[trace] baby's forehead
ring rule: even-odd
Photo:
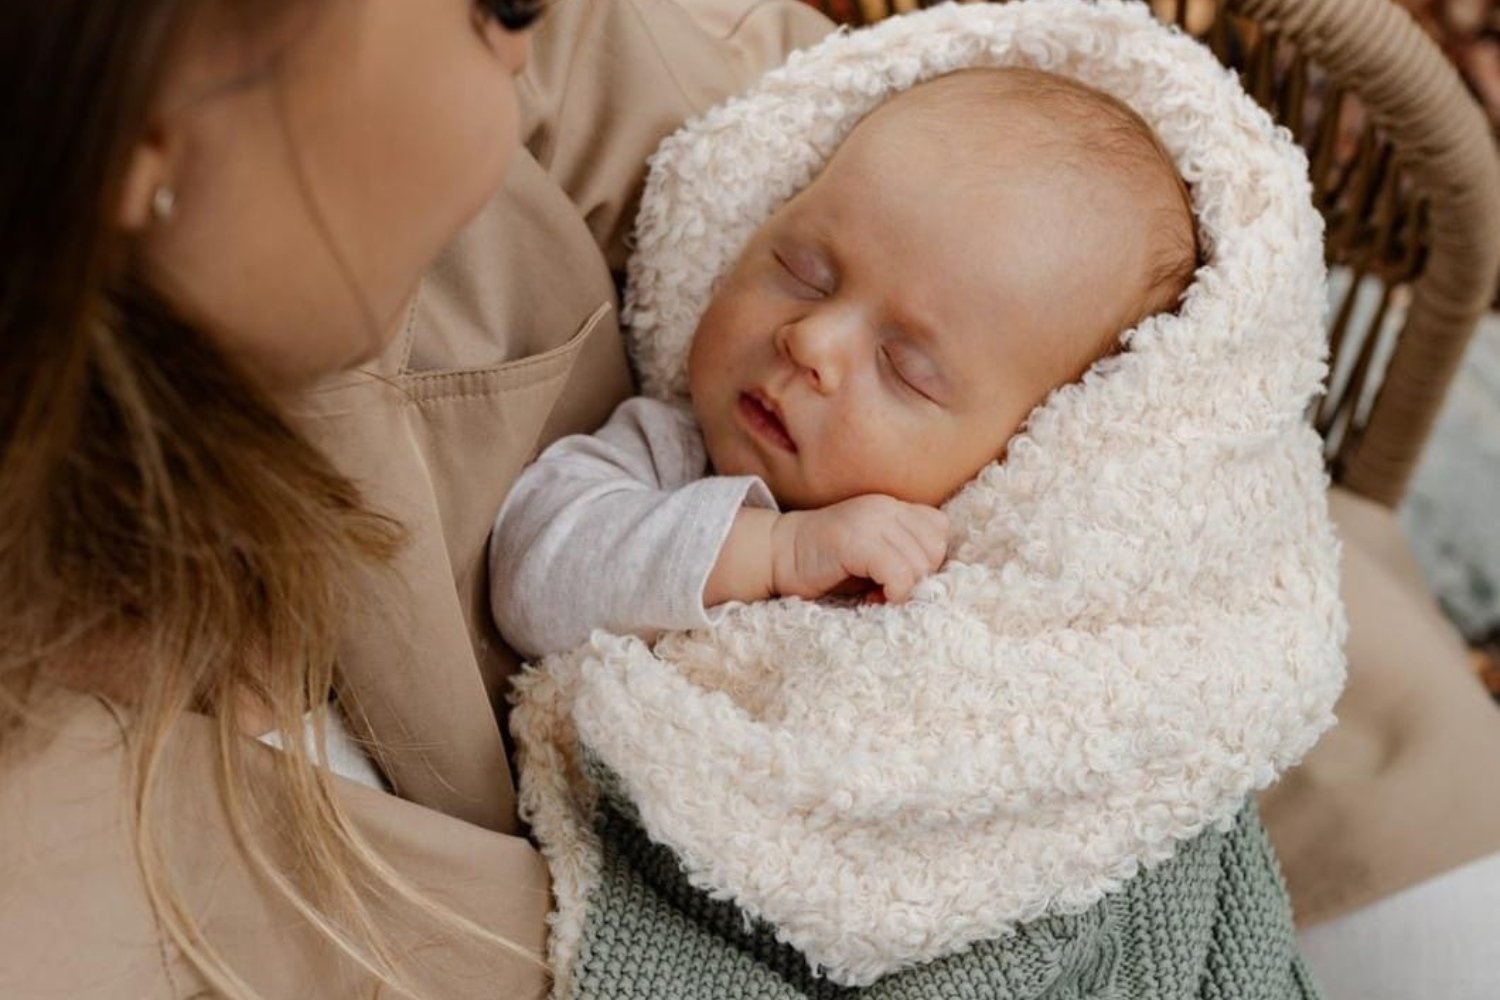
[[[1072,176],[1106,174],[1131,184],[1165,180],[1180,184],[1170,158],[1147,123],[1136,112],[1117,98],[1065,76],[1024,67],[966,69],[929,80],[896,95],[867,115],[848,138],[871,159],[892,158],[915,143],[931,150],[931,169],[947,174],[1019,166],[1038,172],[1060,167]]]
[[[966,263],[986,263],[967,285],[945,280],[945,287],[993,289],[1011,310],[1076,314],[1076,337],[1087,349],[1072,353],[1090,360],[1147,315],[1173,307],[1197,263],[1196,229],[1187,190],[1171,158],[1147,123],[1119,99],[1062,76],[1029,69],[978,69],[942,76],[891,98],[861,121],[834,156],[826,183],[813,196],[834,230],[875,217],[901,220],[903,242],[928,249],[920,267],[939,259],[955,264],[934,250],[956,243],[967,249]]]

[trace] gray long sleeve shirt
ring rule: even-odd
[[[569,649],[585,641],[594,628],[651,638],[661,631],[709,626],[717,617],[703,606],[703,590],[738,510],[747,505],[776,509],[775,501],[760,478],[710,475],[706,449],[690,409],[636,396],[622,403],[599,432],[562,438],[546,450],[517,480],[497,517],[489,548],[491,610],[502,633],[512,647],[529,659]]]

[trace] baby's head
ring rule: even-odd
[[[883,493],[913,502],[938,505],[998,456],[1033,408],[1055,388],[1076,379],[1143,318],[1175,306],[1197,266],[1195,227],[1183,182],[1147,124],[1117,100],[1059,76],[1025,69],[977,69],[938,78],[894,97],[858,123],[817,178],[762,225],[718,287],[694,335],[688,368],[692,403],[717,473],[760,475],[786,508],[822,507],[864,493]]]

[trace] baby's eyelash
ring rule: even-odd
[[[881,358],[880,365],[904,388],[927,402],[939,407],[946,407],[943,395],[924,379],[909,375],[909,369],[898,364],[889,346],[883,344],[879,349]],[[940,375],[927,371],[929,362],[924,360],[917,363],[924,375],[929,375],[941,385]]]
[[[881,346],[879,350],[882,365],[887,371],[901,386],[925,399],[931,398],[916,385],[911,379],[906,376],[891,354],[887,347]]]
[[[777,251],[772,251],[773,258],[784,272],[796,282],[807,289],[812,293],[820,297],[829,295],[830,291],[808,280]]]

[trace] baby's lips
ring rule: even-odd
[[[741,394],[742,406],[746,400],[754,411],[753,420],[762,424],[768,434],[779,442],[783,448],[795,454],[798,450],[797,443],[788,426],[783,412],[777,401],[760,389],[752,389]]]

